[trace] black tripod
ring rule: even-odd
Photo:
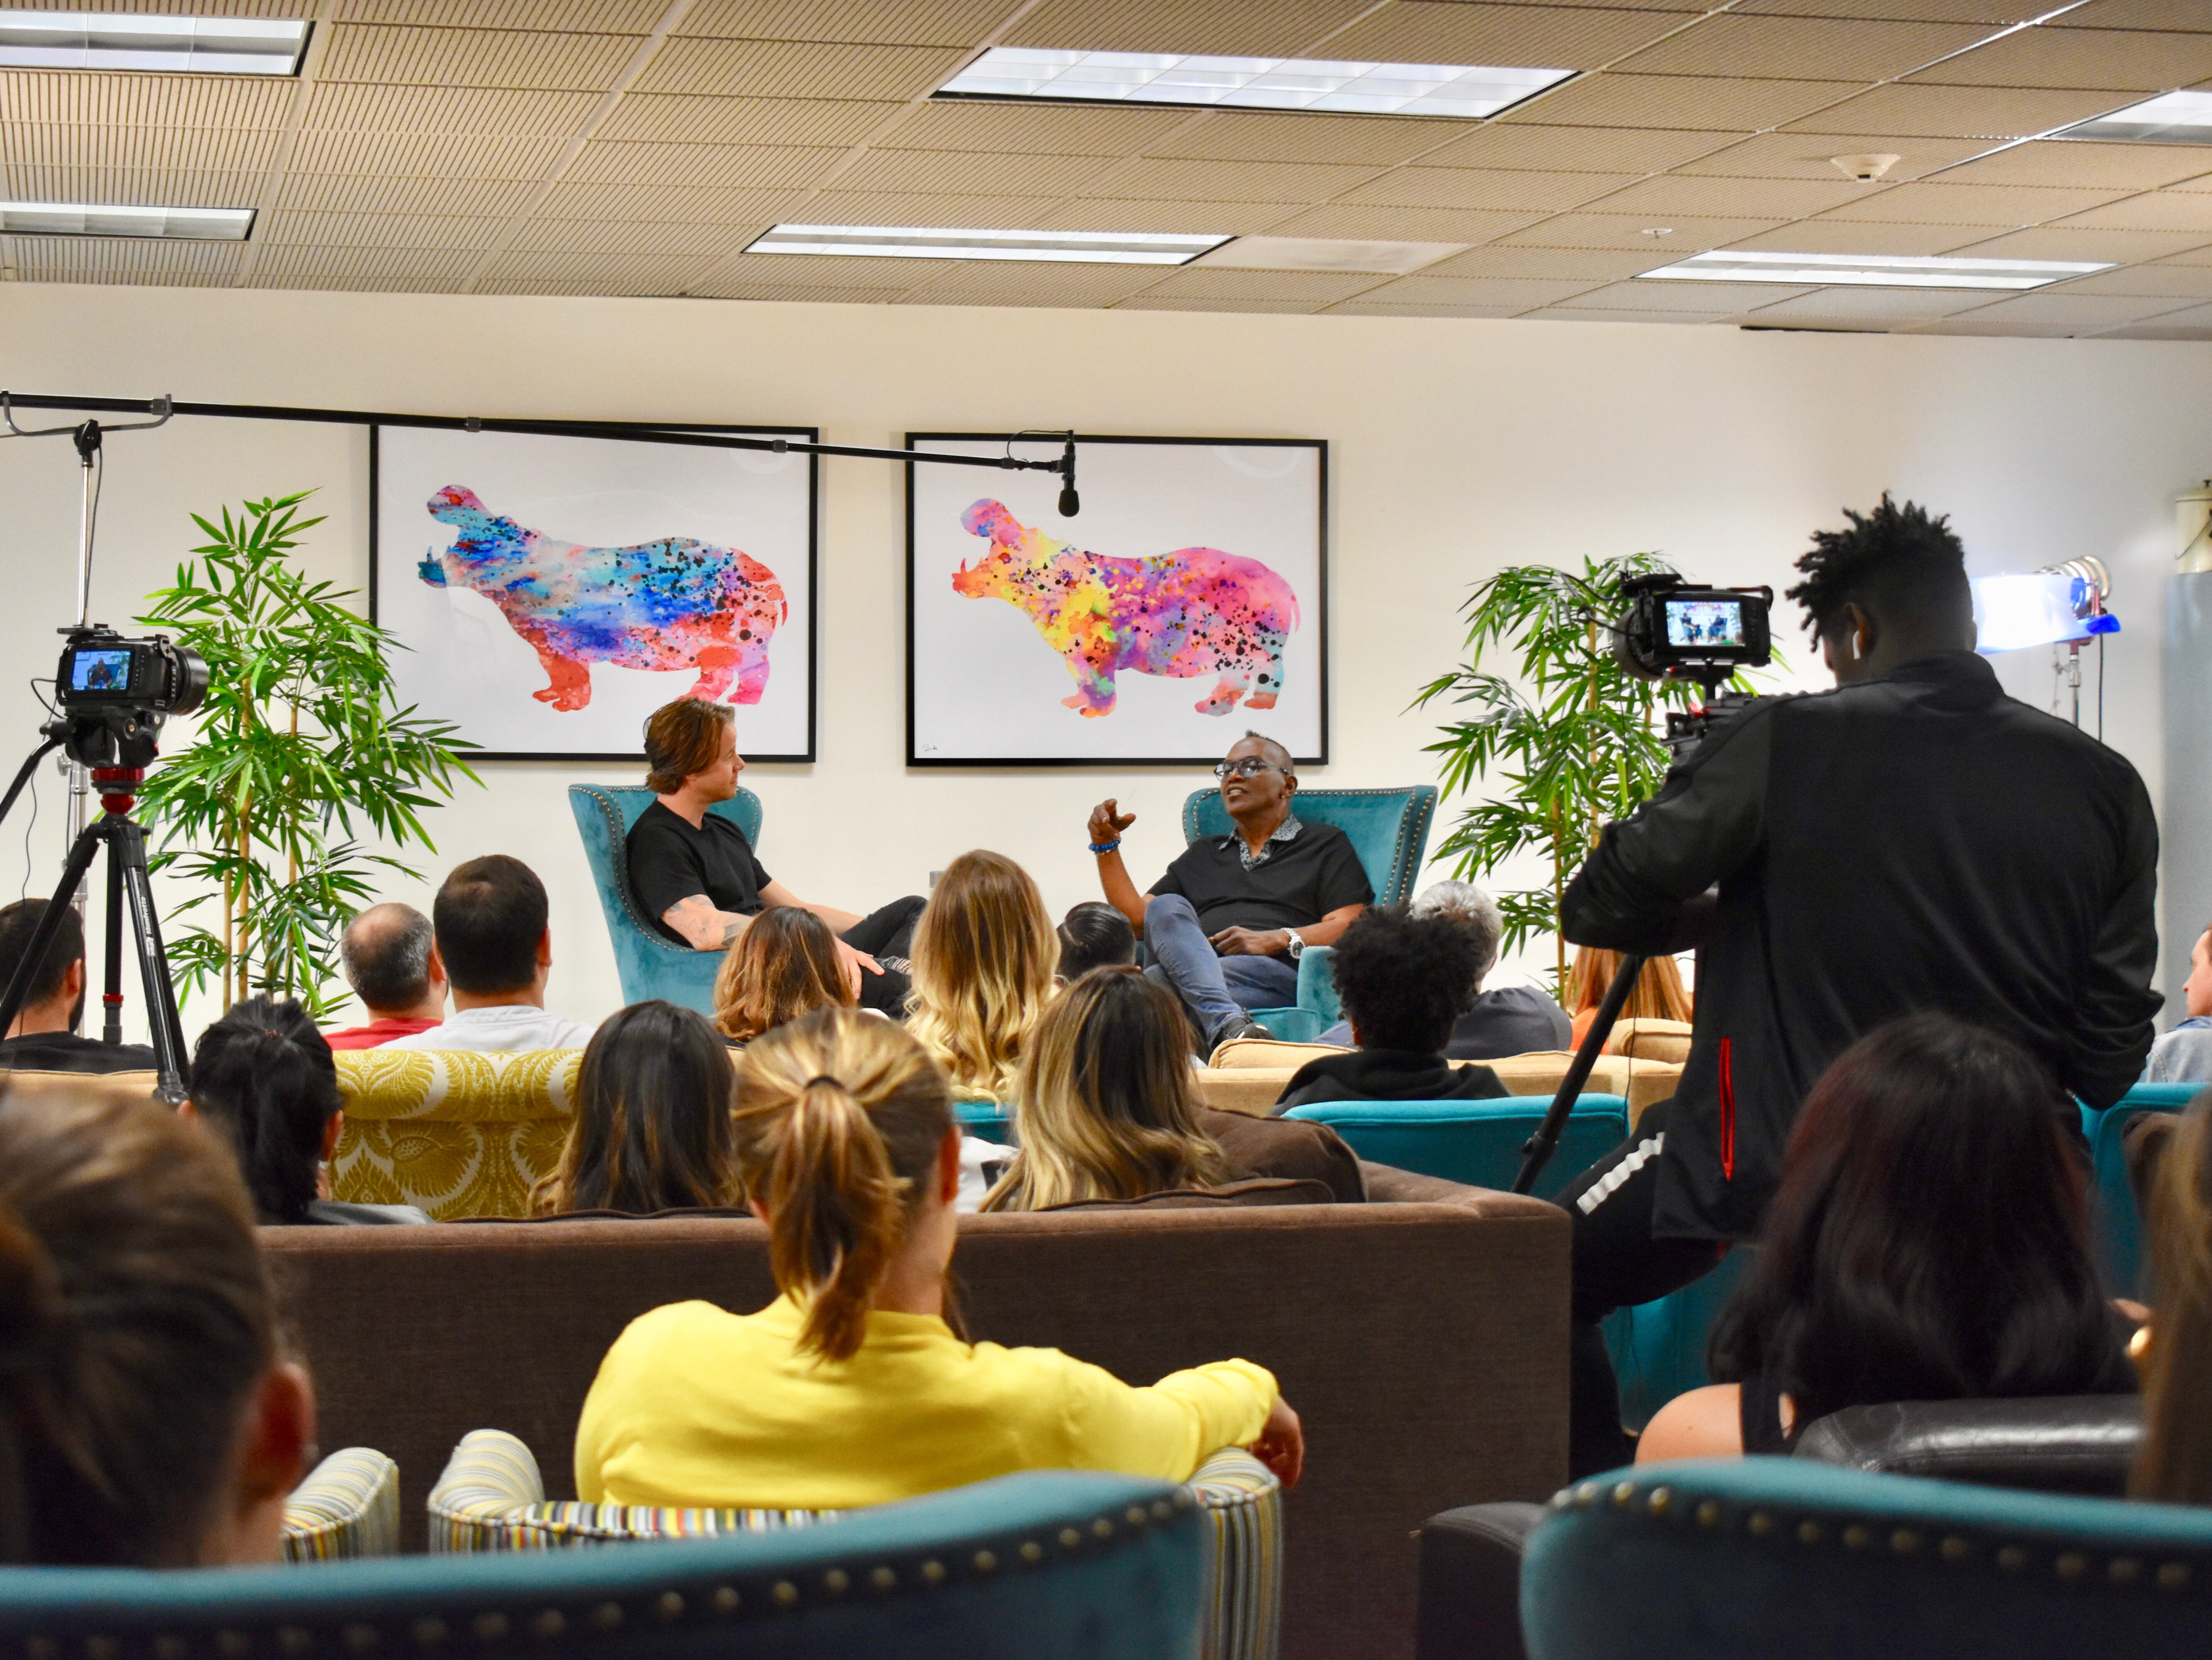
[[[135,787],[144,778],[143,766],[94,765],[90,776],[101,791],[102,817],[85,828],[70,848],[61,879],[0,1001],[0,1034],[11,1030],[67,910],[101,845],[107,849],[103,1042],[120,1043],[123,910],[127,898],[157,1065],[156,1094],[173,1104],[185,1099],[184,1073],[186,1055],[175,991],[161,943],[158,917],[152,900],[143,830],[127,816],[135,804]],[[85,759],[65,718],[24,763],[0,804],[0,818],[3,818],[40,760],[67,741],[73,759]],[[103,724],[98,738],[112,742]]]

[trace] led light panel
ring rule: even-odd
[[[286,76],[296,73],[311,26],[305,21],[19,10],[0,10],[0,65],[44,69],[125,70]]]
[[[2212,144],[2212,92],[2177,90],[2051,134],[2057,138],[2180,143]]]
[[[746,252],[852,255],[876,257],[1115,264],[1146,265],[1182,265],[1231,240],[1228,234],[1128,234],[1050,231],[779,224],[749,245]]]
[[[0,234],[58,235],[207,240],[245,240],[255,218],[255,210],[131,206],[0,201]]]
[[[1143,102],[1176,105],[1474,119],[1495,114],[1575,74],[1571,70],[1221,57],[994,47],[939,88],[938,97]]]
[[[1790,284],[2005,290],[2016,291],[2038,289],[2059,281],[2112,269],[2111,263],[2008,260],[1940,256],[1869,256],[1719,250],[1698,254],[1674,265],[1643,273],[1638,280],[1694,280]]]

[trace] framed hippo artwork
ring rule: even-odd
[[[1080,519],[1059,514],[1060,479],[1048,473],[908,465],[908,764],[919,767],[1212,763],[1248,727],[1283,742],[1306,765],[1328,760],[1326,442],[1322,441],[1077,436]],[[908,433],[908,448],[982,456],[1050,456],[1061,440],[968,433]]]
[[[398,701],[456,725],[488,760],[630,761],[640,757],[644,720],[660,705],[685,694],[733,704],[741,751],[754,761],[814,760],[816,458],[656,441],[654,428],[609,438],[372,427],[372,615],[408,648],[393,663]],[[696,427],[681,429],[816,441],[814,428]]]

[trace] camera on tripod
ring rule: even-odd
[[[1668,710],[1664,743],[1678,760],[1705,737],[1713,720],[1747,699],[1718,693],[1740,669],[1764,666],[1771,661],[1770,614],[1773,594],[1771,587],[1721,588],[1688,585],[1677,573],[1663,572],[1626,578],[1620,585],[1629,606],[1613,629],[1613,655],[1629,674],[1648,681],[1691,681],[1702,688],[1705,702],[1693,710]]]
[[[127,638],[100,624],[62,629],[68,639],[57,669],[55,681],[59,713],[44,730],[62,742],[70,758],[88,767],[144,769],[156,757],[160,733],[168,715],[190,712],[200,705],[209,687],[209,671],[204,658],[158,634],[141,640]]]

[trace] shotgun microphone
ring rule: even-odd
[[[1076,484],[1076,465],[1074,441],[1072,433],[1067,439],[1059,468],[1064,483],[1058,498],[1058,514],[1064,518],[1073,518],[1079,514],[1080,503]]]

